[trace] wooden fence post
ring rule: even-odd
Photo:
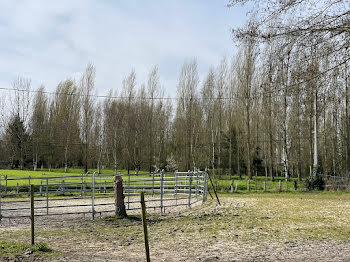
[[[5,196],[7,193],[8,181],[8,177],[6,174],[5,176]]]
[[[250,191],[250,180],[248,180],[247,183],[247,189],[249,193]]]
[[[154,196],[154,192],[155,182],[155,174],[156,173],[152,172],[152,198]]]
[[[298,188],[297,181],[298,180],[294,180],[294,189],[296,192]]]
[[[282,184],[280,179],[279,181],[279,192],[283,191],[282,190]]]
[[[215,188],[212,180],[208,171],[208,177],[210,181],[214,191],[218,204],[221,206],[221,204],[219,198],[217,194],[216,188]],[[208,191],[209,193],[209,188]]]
[[[1,201],[2,195],[1,180],[1,175],[0,177],[0,222],[1,224],[2,216],[2,210],[1,209],[2,209],[1,205],[2,205]]]
[[[230,188],[231,193],[235,192],[234,191],[234,181],[232,178]]]
[[[16,193],[19,194],[19,183],[17,183],[16,188]]]
[[[123,180],[121,176],[120,175],[116,175],[114,178],[114,186],[115,204],[115,215],[122,218],[125,217],[127,217],[127,215],[125,207],[124,198],[125,198],[123,186]]]
[[[265,179],[264,184],[264,192],[268,191],[267,190],[267,183]]]
[[[30,197],[31,213],[31,217],[30,215],[31,219],[31,245],[33,246],[35,241],[34,240],[34,215],[35,217],[34,210],[34,185],[30,185],[30,193],[31,191]]]
[[[149,262],[150,262],[150,254],[148,238],[147,222],[146,217],[146,209],[144,197],[144,192],[141,192],[140,195],[141,201],[142,217],[143,226],[144,236],[145,247],[146,257],[146,261]]]

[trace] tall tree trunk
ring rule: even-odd
[[[239,179],[242,179],[241,169],[240,162],[241,161],[240,158],[240,146],[238,141],[240,140],[240,132],[238,128],[237,130],[237,173],[239,177]]]
[[[317,90],[315,87],[314,94],[314,152],[313,171],[314,175],[316,175],[318,168],[319,164],[318,163],[318,125],[317,106]]]
[[[283,131],[284,149],[284,165],[285,177],[286,181],[289,181],[289,173],[288,160],[289,162],[288,155],[288,151],[287,132],[287,98],[286,89],[285,87],[284,96],[284,127]]]
[[[326,107],[327,109],[326,102],[326,97],[324,93],[323,100],[323,124],[324,134],[323,139],[324,137],[323,148],[323,162],[324,172],[327,173],[328,173],[327,158],[327,134],[326,117],[326,111],[327,113]]]
[[[212,148],[212,166],[214,180],[215,178],[215,141],[214,132],[213,123],[213,119],[211,119],[211,130],[212,130],[211,134],[212,142],[211,140]]]
[[[269,172],[271,179],[271,181],[274,181],[273,162],[274,164],[273,158],[274,160],[273,145],[273,138],[272,116],[272,96],[270,93],[269,98],[269,159]]]
[[[221,157],[221,136],[222,120],[222,112],[221,103],[221,99],[219,101],[219,123],[218,140],[218,171],[221,176],[222,174]],[[219,96],[221,97],[221,95]]]
[[[298,86],[297,101],[297,126],[298,144],[297,155],[298,155],[297,159],[298,163],[298,179],[300,183],[302,180],[302,174],[301,157],[301,133],[300,116],[300,90]]]
[[[231,122],[230,120],[229,135],[229,170],[230,178],[231,180],[233,175],[232,172],[232,135]]]
[[[246,119],[247,137],[247,174],[249,179],[253,178],[252,177],[251,170],[251,152],[250,148],[251,142],[250,132],[251,134],[250,127],[250,102],[249,104],[247,100],[246,109],[247,116]],[[248,100],[251,98],[247,97]]]
[[[65,173],[68,173],[68,147],[66,144],[65,149],[64,158],[65,164],[64,162],[65,168]]]
[[[349,95],[348,76],[348,72],[347,61],[345,64],[345,111],[346,131],[346,166],[347,172],[350,172],[350,127],[349,108]],[[348,48],[346,48],[346,55],[348,55]]]

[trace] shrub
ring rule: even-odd
[[[321,174],[320,174],[317,169],[317,172],[311,176],[306,180],[306,187],[309,191],[314,190],[318,190],[323,191],[325,188],[325,182]]]

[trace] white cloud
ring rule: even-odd
[[[53,90],[59,81],[69,77],[78,77],[88,63],[92,62],[96,67],[97,72],[96,85],[99,94],[106,94],[109,89],[120,87],[123,78],[134,68],[137,74],[139,84],[146,81],[148,73],[154,65],[158,65],[161,75],[162,84],[173,97],[176,93],[176,84],[183,62],[188,58],[197,57],[201,76],[203,75],[211,64],[217,64],[223,55],[231,55],[233,48],[230,38],[229,28],[231,21],[235,22],[237,17],[243,20],[243,16],[234,17],[235,12],[224,7],[225,1],[123,1],[99,1],[95,0],[55,1],[33,0],[21,1],[21,4],[0,0],[0,33],[1,37],[0,46],[0,82],[9,84],[19,75],[32,78],[35,89],[43,82],[49,90]]]

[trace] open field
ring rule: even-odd
[[[19,186],[28,185],[28,177],[35,178],[31,180],[31,183],[36,185],[45,184],[45,178],[55,176],[64,178],[66,176],[78,176],[84,173],[84,169],[74,168],[70,168],[68,173],[64,173],[64,169],[57,169],[49,171],[45,170],[34,171],[28,170],[18,170],[0,169],[0,182],[3,187],[5,186],[5,175],[10,179],[7,181],[7,186],[12,188],[12,190],[16,190],[17,182]],[[223,193],[231,191],[231,183],[234,182],[234,190],[237,185],[237,192],[248,192],[248,184],[247,177],[243,176],[241,180],[237,175],[232,176],[232,180],[227,176],[215,177],[217,178],[213,180],[219,192]],[[266,192],[276,192],[280,191],[279,184],[281,180],[281,191],[301,191],[305,191],[305,186],[303,182],[297,184],[297,190],[294,187],[294,179],[288,182],[286,182],[284,177],[276,177],[274,182],[268,180],[266,184]],[[264,186],[265,176],[259,176],[249,181],[250,192],[264,192]],[[113,170],[106,169],[102,170],[102,174],[114,174]],[[75,178],[69,178],[70,182],[81,182],[81,178],[77,177]],[[119,170],[120,174],[127,174],[128,170]],[[135,170],[130,170],[130,174],[135,174]],[[145,174],[146,172],[140,170],[139,174]],[[20,180],[9,180],[16,178],[14,179],[27,178]],[[94,172],[97,170],[91,169],[90,172]],[[139,179],[144,176],[138,175]],[[211,184],[209,183],[209,188],[212,188]],[[133,175],[130,179],[134,179]]]
[[[31,170],[6,169],[0,169],[0,175],[18,176],[22,177],[29,176],[40,176],[44,173],[48,175],[56,175],[58,174],[63,175],[67,175],[80,174],[85,173],[83,168],[69,168],[67,173],[64,172],[64,168],[56,169],[39,169],[38,167],[37,171]],[[100,173],[107,174],[114,174],[114,170],[108,169],[103,169]],[[128,170],[118,170],[118,173],[127,174]],[[97,172],[97,169],[89,169],[89,172],[94,173],[92,172]],[[133,174],[135,173],[135,170],[130,170],[130,173]],[[146,173],[143,171],[139,171],[139,173]]]
[[[75,168],[77,169],[70,168],[68,173],[64,173],[64,169],[57,169],[49,171],[47,170],[40,170],[36,171],[28,170],[18,170],[4,169],[0,169],[0,180],[1,184],[0,185],[5,186],[5,181],[6,175],[10,179],[17,179],[15,180],[8,180],[6,184],[10,187],[16,187],[18,182],[19,186],[28,185],[28,178],[36,178],[31,180],[31,184],[40,185],[42,182],[45,183],[45,177],[57,177],[74,176],[78,176],[84,173],[84,169]],[[103,170],[103,174],[114,174],[114,171],[106,169],[107,170]],[[126,174],[129,172],[126,170],[119,170],[117,173]],[[77,182],[81,181],[79,177],[75,179],[69,179],[72,181]],[[131,171],[130,170],[130,174],[135,174],[135,170]],[[96,172],[96,170],[92,169],[88,172]],[[140,171],[139,174],[147,173],[146,172]]]
[[[167,214],[151,213],[148,218],[151,254],[152,261],[320,261],[350,261],[350,195],[337,193],[318,194],[296,193],[294,194],[248,194],[220,195],[222,206],[217,206],[214,200],[208,199],[207,203],[195,207],[189,210],[175,211]],[[12,259],[42,261],[144,261],[143,231],[139,215],[136,213],[128,219],[103,218],[92,221],[87,219],[65,220],[64,217],[38,222],[36,234],[37,241],[47,243],[52,252],[36,252],[32,255],[25,255],[22,246],[29,241],[29,221],[0,225],[0,260],[7,261]]]

